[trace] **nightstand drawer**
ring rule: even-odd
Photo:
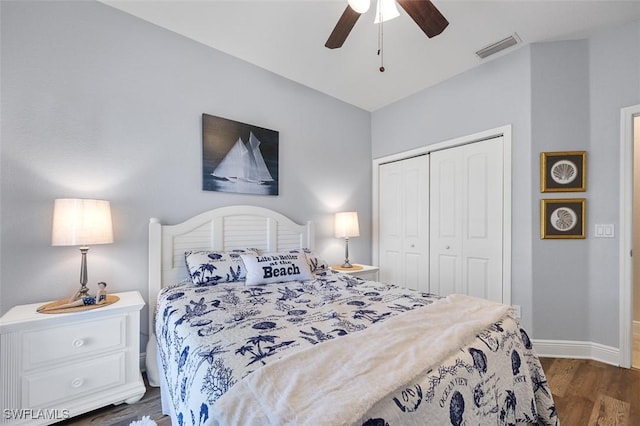
[[[115,316],[99,320],[90,320],[53,328],[45,328],[23,334],[24,370],[34,368],[46,363],[72,359],[77,356],[84,356],[113,349],[124,348],[126,344],[126,316]]]
[[[68,399],[77,395],[85,395],[111,387],[125,384],[125,353],[116,353],[111,355],[84,362],[76,363],[37,374],[24,375],[22,388],[25,407],[35,408],[44,407],[51,407],[57,401]]]

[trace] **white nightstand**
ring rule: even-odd
[[[337,271],[362,278],[362,279],[376,281],[378,280],[378,275],[379,267],[375,266],[359,264],[354,264],[355,267],[360,267],[357,269],[349,269],[336,267],[335,265],[331,266],[331,270]]]
[[[111,404],[135,403],[146,393],[139,366],[140,311],[145,304],[139,292],[114,293],[120,300],[108,306],[86,311],[58,314],[40,314],[35,310],[44,303],[17,306],[8,311],[0,320],[1,385],[0,392],[0,424],[25,424],[36,425],[49,424]]]

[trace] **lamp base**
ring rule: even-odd
[[[331,268],[335,270],[351,271],[362,270],[364,266],[356,264],[351,264],[351,266],[346,268],[341,265],[336,265],[338,264],[334,265],[331,265]]]
[[[69,299],[69,303],[76,301],[88,296],[89,289],[86,285],[88,281],[87,276],[87,253],[90,247],[84,246],[80,247],[81,255],[80,285],[80,289]]]

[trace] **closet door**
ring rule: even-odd
[[[503,145],[502,136],[492,139],[430,153],[431,161],[430,188],[430,291],[443,296],[453,293],[462,293],[502,302],[503,240]]]
[[[429,159],[428,154],[404,160],[380,165],[379,170],[379,253],[380,280],[419,290],[429,291],[428,254],[428,233]]]

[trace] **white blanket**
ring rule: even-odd
[[[510,313],[508,306],[464,295],[451,295],[428,306],[409,311],[359,332],[352,333],[294,353],[260,368],[235,385],[214,404],[212,416],[219,425],[338,425],[355,424],[379,400],[417,376],[435,367],[448,356],[473,340],[480,332]]]

